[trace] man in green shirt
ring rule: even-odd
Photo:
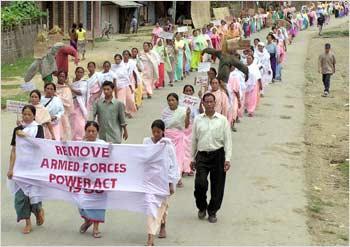
[[[105,97],[100,99],[94,103],[93,108],[93,121],[97,116],[97,120],[100,126],[99,138],[107,142],[118,144],[122,143],[122,136],[125,141],[128,137],[127,126],[125,119],[125,107],[123,103],[113,98],[114,85],[113,82],[105,81],[102,86]]]

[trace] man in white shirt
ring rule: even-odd
[[[195,189],[194,194],[196,201],[197,208],[199,209],[198,216],[200,219],[204,219],[208,210],[209,219],[208,217],[209,223],[217,223],[216,213],[220,208],[223,199],[226,173],[229,169],[232,149],[232,143],[230,127],[226,117],[216,112],[215,111],[215,96],[210,93],[206,93],[203,97],[203,104],[206,111],[196,117],[193,124],[192,137],[192,159],[191,166],[192,170],[197,170],[195,180]],[[207,198],[206,194],[208,189],[208,182],[207,178],[210,172],[211,196],[209,206],[206,199]]]

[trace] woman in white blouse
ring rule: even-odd
[[[56,96],[55,95],[56,89],[56,85],[51,82],[47,82],[44,87],[45,95],[44,97],[41,97],[40,103],[49,111],[51,118],[51,125],[52,125],[56,141],[57,140],[61,140],[61,117],[64,113],[64,107],[62,102],[60,98]],[[51,135],[50,132],[45,130],[45,136],[47,139],[51,139]]]

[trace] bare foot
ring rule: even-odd
[[[36,218],[36,224],[39,226],[43,224],[45,219],[44,210],[42,207]]]
[[[166,238],[166,233],[165,224],[161,224],[160,232],[159,233],[158,238]]]
[[[148,239],[146,245],[147,246],[154,246],[154,235],[150,234],[148,234]]]
[[[31,224],[29,225],[27,225],[23,228],[22,233],[24,234],[28,234],[32,231],[32,227]]]

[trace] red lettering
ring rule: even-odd
[[[100,189],[102,185],[101,181],[98,177],[95,181],[94,185],[94,189],[99,188]]]
[[[120,173],[125,173],[126,171],[126,164],[121,164],[120,167]]]
[[[79,188],[83,187],[82,186],[83,178],[81,177],[77,177],[77,185],[75,185]]]
[[[73,171],[78,171],[79,169],[79,162],[74,162],[74,167]]]
[[[63,155],[62,150],[60,146],[55,146],[57,155]]]
[[[51,162],[51,169],[57,169],[57,165],[58,161],[56,159],[52,159]]]
[[[58,169],[60,170],[64,170],[67,164],[67,161],[65,160],[59,160],[58,165]]]
[[[42,161],[41,168],[45,167],[49,168],[48,161],[48,159],[44,158]]]
[[[63,154],[64,155],[68,155],[67,151],[67,147],[65,146],[60,147],[62,148]]]
[[[56,179],[56,175],[52,174],[49,174],[49,182],[52,183],[52,181]]]
[[[71,147],[73,146],[68,146],[68,152],[70,156],[78,156],[79,154],[79,147],[77,146]]]
[[[105,163],[100,163],[99,166],[99,172],[104,172],[105,173],[106,172],[106,168],[107,168]]]
[[[89,155],[90,153],[90,151],[88,147],[82,147],[80,150],[80,156],[85,157]]]
[[[117,174],[118,170],[118,164],[114,164],[110,163],[108,165],[108,172],[113,172],[111,173],[116,172]]]
[[[108,158],[109,156],[109,148],[102,148],[102,157],[104,158]]]
[[[59,184],[63,184],[65,180],[64,177],[65,176],[59,175],[58,175],[56,179],[56,183]]]
[[[108,183],[109,179],[104,179],[103,182],[103,188],[108,189],[109,187],[108,188]]]
[[[84,186],[82,187],[86,188],[90,188],[91,187],[91,183],[89,182],[91,182],[89,178],[84,178],[84,184],[83,182]]]
[[[91,189],[84,189],[84,193],[89,194],[93,193],[95,191]]]
[[[90,171],[92,172],[96,172],[98,169],[98,164],[94,163],[90,165]]]
[[[75,176],[66,176],[66,185],[69,186],[75,186],[76,180],[77,177]]]
[[[115,188],[116,186],[117,178],[111,178],[110,181],[111,179],[112,184],[111,188]]]
[[[93,156],[94,157],[98,157],[98,155],[100,152],[101,148],[100,147],[96,147],[92,146],[91,149]]]
[[[83,172],[84,172],[88,169],[89,165],[89,163],[84,162],[83,165]]]

